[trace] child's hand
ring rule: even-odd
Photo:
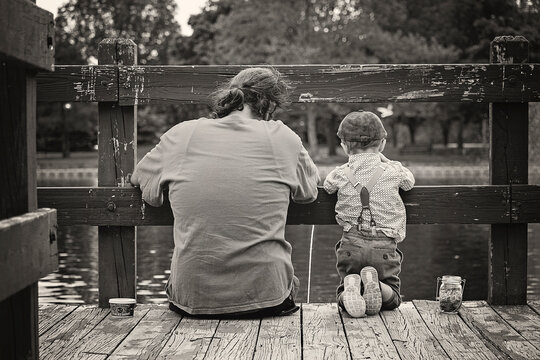
[[[379,153],[380,158],[383,163],[386,163],[391,161],[387,158],[381,153]]]

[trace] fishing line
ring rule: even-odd
[[[315,225],[312,225],[311,231],[310,246],[309,256],[308,273],[308,280],[307,299],[307,303],[310,303],[310,297],[311,279],[312,259],[313,244],[314,236]]]

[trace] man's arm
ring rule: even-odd
[[[140,186],[142,193],[142,199],[152,206],[161,206],[163,203],[163,186],[162,179],[163,165],[162,167],[164,153],[162,141],[159,142],[150,152],[146,154],[140,162],[136,166],[130,180],[134,186]]]
[[[316,167],[305,148],[301,144],[301,149],[298,158],[296,173],[298,184],[292,195],[293,201],[299,203],[311,203],[317,199],[318,193],[317,185],[320,180],[317,167]]]

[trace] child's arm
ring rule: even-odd
[[[324,181],[323,187],[327,193],[331,194],[335,193],[338,189],[337,172],[337,168],[336,168],[330,172],[327,176]]]

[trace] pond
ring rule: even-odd
[[[468,300],[487,299],[489,225],[446,225],[407,225],[407,239],[399,245],[404,254],[404,260],[400,277],[402,281],[402,292],[405,300],[418,299],[435,299],[436,277],[447,274],[458,275],[466,279],[464,298]],[[96,304],[98,297],[98,252],[97,227],[85,226],[60,227],[58,232],[59,260],[59,270],[42,279],[39,283],[40,303],[77,303]],[[137,258],[138,279],[137,284],[137,301],[143,303],[166,303],[164,287],[168,277],[173,246],[172,227],[168,226],[138,227]],[[340,239],[341,229],[338,225],[316,225],[314,231],[310,295],[310,302],[335,302],[335,289],[339,281],[335,266],[334,245]],[[312,226],[286,226],[286,237],[293,247],[293,261],[295,271],[301,282],[299,301],[305,302],[307,298],[310,239]],[[528,297],[540,297],[540,224],[529,224],[528,229]],[[93,185],[71,180],[70,186],[84,186]],[[51,186],[63,186],[56,181],[41,184]],[[462,179],[454,183],[466,184],[467,180]],[[418,181],[419,185],[429,181]]]

